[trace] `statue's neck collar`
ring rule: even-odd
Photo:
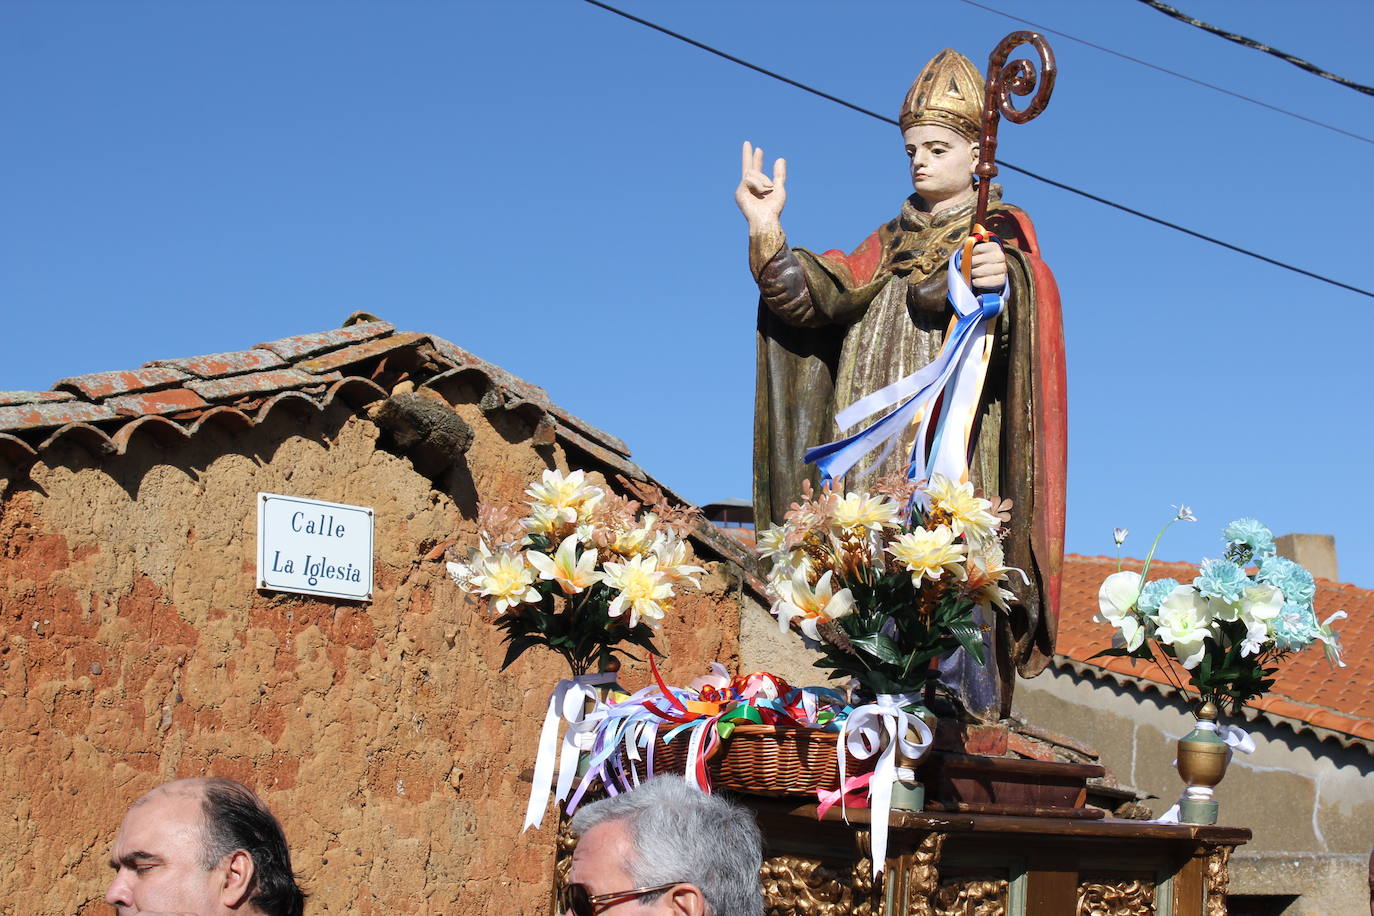
[[[932,226],[943,226],[962,221],[967,222],[972,215],[976,204],[976,195],[964,203],[941,211],[933,215],[923,208],[924,204],[919,195],[913,194],[904,202],[900,219],[904,231],[919,231]],[[989,191],[989,205],[1000,202],[1001,187],[994,182]]]

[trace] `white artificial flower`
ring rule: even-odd
[[[1322,641],[1324,653],[1329,663],[1342,668],[1347,667],[1341,656],[1342,646],[1338,636],[1331,625],[1338,620],[1344,619],[1349,615],[1341,609],[1329,616],[1317,629],[1317,638]]]
[[[1242,657],[1260,654],[1270,637],[1268,622],[1252,620],[1246,622],[1247,632],[1241,643],[1241,653]]]
[[[650,552],[657,558],[658,569],[672,582],[688,582],[695,586],[700,587],[697,577],[705,572],[705,568],[688,563],[688,548],[685,541],[661,532],[656,539]]]
[[[897,537],[887,550],[903,564],[911,574],[913,582],[917,587],[921,586],[923,577],[933,580],[941,578],[946,572],[959,581],[966,581],[967,575],[964,565],[966,554],[965,546],[954,542],[956,535],[949,527],[941,525],[932,530],[918,528]]]
[[[527,551],[527,561],[539,572],[540,579],[555,582],[565,595],[578,594],[602,579],[602,574],[594,571],[597,558],[596,549],[587,550],[579,555],[577,551],[578,540],[576,534],[566,537],[552,557],[536,551]]]
[[[799,573],[789,580],[773,582],[778,599],[771,610],[778,616],[780,630],[785,631],[793,618],[802,617],[800,628],[810,639],[820,639],[817,627],[820,620],[841,618],[853,612],[855,605],[854,597],[847,587],[835,593],[832,586],[832,572],[826,571],[812,589],[804,575]]]
[[[1245,620],[1248,624],[1252,622],[1264,623],[1268,627],[1268,622],[1277,619],[1285,602],[1282,592],[1274,586],[1266,584],[1260,584],[1245,587],[1240,605],[1240,619]]]
[[[1157,625],[1155,636],[1160,643],[1170,646],[1172,653],[1185,668],[1190,670],[1198,665],[1206,651],[1206,640],[1214,636],[1210,626],[1215,610],[1212,603],[1190,585],[1179,585],[1161,603],[1156,616]]]
[[[1099,590],[1099,614],[1094,618],[1100,622],[1108,622],[1120,631],[1124,646],[1133,653],[1144,642],[1145,630],[1136,612],[1136,606],[1142,586],[1141,574],[1130,571],[1122,571],[1113,574],[1105,579]]]

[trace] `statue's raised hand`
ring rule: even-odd
[[[786,163],[784,159],[776,159],[771,180],[763,171],[764,156],[762,148],[755,149],[750,142],[745,141],[742,150],[742,177],[735,193],[736,202],[748,222],[750,234],[759,234],[768,230],[780,228],[779,218],[786,201],[785,181],[786,177]]]

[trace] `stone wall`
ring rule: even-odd
[[[139,438],[126,455],[96,459],[76,447],[55,446],[0,501],[0,888],[0,912],[40,916],[102,913],[110,847],[123,811],[136,796],[170,778],[205,774],[235,777],[258,789],[283,822],[314,913],[463,913],[472,916],[538,912],[547,901],[554,837],[551,815],[542,829],[519,834],[532,752],[550,685],[563,674],[560,660],[530,652],[502,675],[500,635],[447,579],[441,556],[444,541],[475,542],[475,499],[516,499],[534,474],[570,460],[557,445],[541,445],[465,403],[456,408],[477,434],[466,460],[435,482],[417,474],[410,462],[379,447],[377,426],[338,403],[324,411],[274,412],[262,425],[235,432],[208,430],[173,449]],[[363,604],[255,591],[255,495],[261,490],[371,506],[376,510],[376,600]],[[712,660],[738,664],[739,576],[709,561],[702,594],[681,600],[660,641],[668,678],[685,682]],[[628,687],[646,683],[646,671],[631,663],[621,677]]]

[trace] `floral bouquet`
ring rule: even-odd
[[[1147,581],[1150,564],[1163,532],[1176,521],[1196,521],[1186,505],[1164,526],[1147,556],[1143,573],[1119,571],[1106,578],[1099,590],[1100,620],[1117,628],[1113,647],[1098,654],[1156,660],[1167,677],[1175,678],[1174,669],[1155,655],[1174,660],[1187,672],[1192,688],[1223,711],[1233,713],[1272,687],[1278,666],[1288,655],[1320,641],[1330,662],[1342,667],[1339,639],[1330,625],[1347,614],[1340,610],[1318,624],[1313,602],[1317,587],[1311,573],[1295,562],[1276,554],[1272,532],[1256,520],[1245,518],[1231,522],[1222,532],[1227,545],[1222,558],[1203,560],[1190,584],[1167,578]],[[1119,546],[1126,536],[1125,529],[1116,529],[1116,541]]]
[[[1003,566],[1003,523],[1009,520],[1010,502],[982,499],[969,483],[956,483],[937,473],[924,485],[899,477],[884,478],[869,492],[843,494],[828,487],[816,492],[807,484],[801,500],[788,511],[783,525],[762,531],[758,537],[760,555],[771,563],[769,587],[780,628],[795,622],[806,636],[819,642],[822,656],[815,666],[829,670],[832,678],[853,677],[870,696],[917,694],[934,674],[932,661],[961,646],[980,664],[985,664],[985,648],[975,610],[984,605],[1007,609],[1012,593],[1003,587],[1011,570]]]
[[[490,612],[509,643],[502,670],[529,649],[542,644],[564,656],[574,675],[585,675],[597,661],[608,671],[614,653],[628,654],[618,646],[627,643],[657,654],[651,635],[670,609],[677,590],[705,570],[689,563],[685,537],[695,524],[697,510],[672,507],[658,493],[649,509],[588,482],[582,470],[565,474],[549,469],[527,489],[529,511],[521,518],[511,506],[479,506],[480,541],[464,562],[449,562],[449,573],[462,590],[487,598]]]

